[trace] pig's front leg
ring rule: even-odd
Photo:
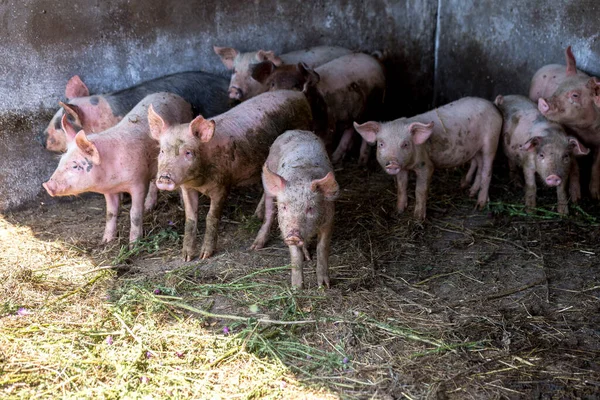
[[[418,220],[424,220],[426,216],[426,204],[428,195],[428,191],[434,168],[430,165],[424,164],[421,166],[417,167],[415,171],[417,176],[416,183],[416,203],[414,213],[414,217]]]
[[[571,202],[575,203],[579,201],[581,198],[580,177],[580,173],[578,161],[573,157],[571,161],[569,176],[569,193]]]
[[[157,202],[158,193],[158,189],[154,180],[153,180],[149,182],[149,184],[148,191],[145,199],[144,206],[144,211],[147,212],[151,211],[155,206]]]
[[[468,171],[461,181],[461,188],[465,188],[469,186],[473,180],[473,176],[474,176],[478,169],[477,158],[473,158],[470,163],[470,166]]]
[[[206,217],[206,229],[202,246],[200,253],[200,259],[208,259],[215,251],[218,235],[218,226],[222,212],[228,193],[228,188],[219,188],[209,194],[211,201],[209,211]]]
[[[332,155],[332,160],[331,158],[332,163],[336,164],[342,161],[349,148],[352,146],[354,130],[354,128],[347,128],[343,133],[339,143],[336,149]]]
[[[132,246],[132,243],[142,237],[143,233],[143,222],[144,202],[148,187],[146,185],[142,185],[144,186],[138,187],[131,191],[130,227],[130,233],[129,237],[130,247]]]
[[[104,234],[102,241],[104,243],[108,243],[116,238],[117,226],[117,217],[119,212],[120,198],[120,193],[114,194],[105,194],[106,206],[106,222]]]
[[[330,282],[328,272],[328,262],[330,250],[330,246],[333,228],[333,219],[335,206],[333,202],[326,202],[325,209],[324,223],[320,226],[318,234],[317,255],[317,267],[316,271],[317,275],[317,285],[320,287],[324,285],[328,288],[330,287]]]
[[[300,247],[292,245],[289,246],[291,261],[291,268],[292,266],[291,277],[292,287],[300,289],[304,288],[303,287],[303,269],[304,255]]]
[[[264,190],[258,205],[254,213],[254,217],[255,216],[261,220],[264,220],[265,216],[265,195]]]
[[[525,203],[527,211],[533,210],[536,206],[536,191],[535,168],[524,168],[525,188]]]
[[[257,250],[263,248],[268,238],[274,217],[275,213],[274,198],[263,193],[264,201],[264,220],[255,240],[249,250]]]
[[[404,212],[407,206],[408,202],[407,187],[408,189],[408,170],[402,169],[396,174],[397,192],[397,209],[398,213]]]
[[[366,166],[369,160],[370,151],[370,147],[367,142],[363,139],[361,144],[358,163],[359,166]]]
[[[593,199],[599,200],[600,198],[600,148],[596,148],[594,151],[594,159],[591,172],[591,177],[589,187],[590,193]]]
[[[566,192],[566,189],[567,183],[564,179],[559,186],[557,188],[557,212],[563,215],[568,215],[568,200]]]
[[[181,187],[181,194],[183,199],[186,219],[185,224],[185,230],[183,244],[182,255],[185,261],[191,261],[194,256],[196,247],[198,200],[199,194],[195,189],[189,188]]]

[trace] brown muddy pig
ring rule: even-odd
[[[94,192],[104,194],[107,206],[106,223],[103,242],[109,242],[116,237],[120,198],[119,194],[125,192],[131,195],[130,221],[131,225],[129,239],[131,243],[143,235],[143,212],[152,208],[156,201],[156,188],[149,193],[149,187],[156,174],[158,145],[150,136],[150,128],[148,122],[148,108],[152,107],[162,113],[165,126],[171,126],[192,120],[193,116],[191,105],[178,95],[167,93],[156,93],[146,97],[137,105],[115,126],[103,132],[88,135],[82,130],[76,132],[63,115],[63,128],[68,138],[67,152],[61,157],[58,167],[49,180],[42,185],[51,196],[62,196],[75,195],[85,192]]]
[[[579,156],[587,154],[589,150],[582,146],[576,138],[568,136],[560,124],[548,121],[538,110],[534,102],[524,96],[516,95],[497,96],[495,103],[502,112],[504,120],[502,138],[504,152],[508,158],[511,175],[516,175],[518,168],[522,168],[525,179],[525,203],[528,211],[536,207],[536,186],[535,175],[538,174],[547,186],[557,187],[557,211],[564,215],[568,215],[568,200],[566,192],[566,187],[570,171],[573,156]]]
[[[303,50],[295,51],[278,56],[272,51],[268,51],[260,50],[252,52],[241,53],[234,48],[213,46],[214,51],[221,59],[226,68],[232,71],[232,75],[229,87],[229,95],[230,99],[240,101],[246,100],[266,91],[267,87],[253,79],[251,75],[251,68],[254,64],[265,61],[269,61],[278,66],[285,64],[296,64],[300,62],[304,62],[312,68],[319,66],[341,56],[353,53],[349,50],[341,47],[331,46],[318,46]]]
[[[304,257],[308,258],[307,246],[310,239],[316,235],[318,236],[317,252],[317,285],[329,287],[328,262],[334,215],[334,200],[338,197],[339,187],[334,176],[333,169],[322,141],[312,132],[296,130],[286,132],[277,138],[271,147],[268,158],[263,167],[262,179],[265,192],[265,220],[251,248],[255,250],[263,247],[268,238],[274,215],[274,200],[276,200],[279,225],[284,243],[289,246],[292,269],[291,281],[293,287],[303,288],[303,265]]]
[[[173,126],[164,123],[161,115],[151,111],[148,116],[152,135],[161,144],[158,159],[157,187],[162,190],[173,190],[181,186],[186,218],[183,254],[185,261],[191,260],[196,253],[196,243],[198,200],[199,192],[210,197],[210,207],[206,220],[206,229],[200,255],[203,260],[212,255],[216,247],[218,232],[218,223],[229,192],[232,187],[251,184],[259,181],[262,166],[268,155],[269,147],[280,134],[291,129],[311,129],[312,117],[309,103],[302,93],[291,91],[282,91],[271,93],[265,93],[253,98],[210,120],[198,116],[191,123]]]
[[[467,97],[411,118],[401,118],[387,123],[367,122],[361,125],[354,123],[355,128],[367,142],[377,145],[377,159],[386,172],[396,178],[398,195],[397,206],[398,212],[402,212],[406,209],[408,200],[407,192],[408,172],[412,170],[417,174],[416,189],[416,204],[414,212],[415,218],[422,220],[426,217],[426,199],[432,175],[435,168],[451,168],[460,166],[472,160],[476,162],[478,176],[470,191],[470,197],[478,193],[477,207],[482,208],[487,204],[493,163],[502,127],[502,117],[496,107],[490,102],[481,98]]]
[[[546,98],[554,94],[557,88],[570,76],[579,75],[577,76],[588,77],[585,73],[576,69],[576,62],[570,46],[565,50],[566,66],[558,64],[551,64],[543,66],[535,73],[530,85],[529,98],[533,101],[537,103],[539,98]]]
[[[313,86],[319,95],[323,98],[327,108],[329,123],[337,132],[342,132],[340,141],[332,156],[332,161],[336,163],[340,162],[351,145],[354,132],[352,125],[353,121],[371,117],[380,109],[384,98],[386,81],[383,67],[376,58],[362,53],[354,53],[333,60],[313,70],[305,65],[287,65],[279,67],[268,61],[253,66],[253,79],[263,83],[271,90],[291,89],[309,91]],[[365,165],[368,160],[369,151],[366,142],[362,144],[359,159],[359,165]],[[327,143],[330,138],[323,138]]]
[[[227,79],[216,75],[200,71],[178,73],[150,80],[129,88],[102,95],[91,95],[87,87],[78,76],[74,76],[68,81],[65,92],[66,102],[59,102],[62,108],[57,112],[43,133],[48,151],[65,152],[67,148],[65,134],[61,126],[62,116],[66,114],[69,122],[77,130],[82,129],[88,133],[96,133],[104,131],[115,125],[145,97],[152,93],[169,92],[179,95],[191,105],[195,116],[199,114],[210,117],[227,111],[230,107],[227,92]]]
[[[564,125],[567,130],[574,133],[584,144],[593,150],[593,161],[589,186],[591,196],[595,199],[600,199],[600,81],[595,77],[591,77],[577,70],[575,66],[575,60],[571,54],[572,61],[568,64],[565,77],[550,97],[539,97],[538,102],[538,109],[547,119]]]

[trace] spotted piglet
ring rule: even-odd
[[[339,187],[334,176],[333,169],[322,141],[312,132],[292,129],[279,136],[272,146],[266,162],[263,167],[262,179],[265,192],[265,217],[264,222],[251,248],[252,249],[261,249],[267,241],[274,214],[274,200],[276,200],[278,220],[283,240],[289,246],[292,269],[292,287],[303,288],[303,265],[304,257],[309,258],[306,248],[310,239],[317,233],[318,238],[317,251],[317,285],[329,287],[328,261],[334,214],[334,200],[338,197]]]
[[[417,174],[415,218],[422,220],[426,217],[426,201],[431,178],[435,168],[451,168],[460,166],[473,160],[473,169],[477,168],[477,174],[470,192],[471,197],[478,193],[477,207],[482,208],[487,204],[493,163],[502,127],[502,117],[496,107],[490,102],[481,98],[467,97],[428,112],[409,118],[402,118],[386,123],[382,123],[370,121],[360,125],[355,122],[354,127],[367,142],[377,145],[377,159],[386,172],[396,178],[398,195],[397,206],[398,212],[402,212],[406,209],[408,201],[407,190],[409,170]]]

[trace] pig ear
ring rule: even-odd
[[[90,95],[89,91],[87,87],[83,82],[77,74],[68,80],[65,91],[65,95],[68,100],[78,97],[86,97]]]
[[[75,139],[77,132],[72,125],[68,122],[67,115],[63,114],[61,121],[62,130],[65,132],[67,143],[71,142]]]
[[[538,147],[539,147],[542,142],[542,137],[538,136],[535,136],[528,140],[527,142],[520,146],[520,149],[525,151],[529,151],[529,152],[533,151]]]
[[[355,122],[353,124],[355,129],[362,137],[366,142],[372,145],[376,143],[376,136],[379,132],[381,128],[381,123],[373,121],[369,121],[362,124],[362,125]]]
[[[567,67],[566,72],[566,76],[574,76],[577,74],[576,61],[571,49],[571,45],[570,47],[569,45],[565,51],[565,55]]]
[[[418,145],[425,143],[430,136],[433,132],[434,123],[433,121],[428,124],[418,123],[420,122],[414,122],[410,124],[408,129],[412,137],[413,142]]]
[[[236,49],[224,47],[213,46],[214,51],[221,59],[223,63],[227,69],[232,70],[235,58],[237,57],[239,53]]]
[[[329,201],[333,201],[337,199],[339,195],[339,186],[335,179],[333,172],[329,171],[325,177],[311,182],[311,190],[315,193],[319,189],[324,195],[325,199]]]
[[[600,108],[600,82],[597,77],[592,77],[589,82],[588,85],[592,88],[593,94],[593,100],[596,106]]]
[[[285,189],[287,182],[284,178],[277,174],[271,171],[268,167],[267,162],[263,166],[263,172],[262,176],[263,184],[265,190],[269,195],[273,196],[277,196],[281,191]]]
[[[215,124],[214,120],[206,120],[200,115],[190,122],[190,134],[198,138],[202,142],[209,142],[212,138],[214,134],[215,128]]]
[[[567,137],[568,143],[568,147],[571,153],[576,156],[581,156],[589,154],[590,150],[581,144],[576,138],[569,136]]]
[[[502,95],[498,95],[495,100],[494,103],[497,106],[499,106],[503,104],[504,100],[503,96]]]
[[[160,140],[161,135],[168,127],[163,118],[154,111],[152,104],[149,105],[148,112],[148,120],[150,131],[151,137],[156,140]]]
[[[550,107],[546,100],[543,98],[539,98],[538,101],[538,110],[545,116],[548,112],[550,109]]]
[[[256,58],[258,62],[268,61],[272,62],[275,66],[280,66],[284,63],[283,62],[273,51],[270,51],[258,50],[256,54]]]
[[[271,61],[265,61],[252,65],[250,68],[251,75],[253,79],[260,83],[264,84],[270,75],[275,71],[276,67]]]
[[[312,69],[308,67],[305,63],[298,63],[297,66],[298,71],[300,72],[305,79],[305,82],[303,90],[305,92],[308,86],[315,86],[320,80],[320,75]]]
[[[76,126],[81,127],[83,126],[81,115],[81,112],[78,106],[66,103],[60,102],[59,101],[59,105],[64,109],[65,112],[65,116],[67,114],[71,116],[73,120],[73,122]]]
[[[100,155],[97,148],[93,142],[89,141],[84,131],[80,130],[75,137],[75,141],[79,149],[85,154],[90,157],[92,163],[96,165],[100,165],[101,161],[100,159]]]

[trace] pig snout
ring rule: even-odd
[[[293,231],[289,232],[284,241],[286,245],[303,246],[304,244],[304,240],[303,242],[302,236],[299,230],[291,230]]]
[[[239,87],[233,86],[231,87],[230,87],[228,92],[229,94],[229,98],[233,100],[241,100],[243,96],[243,92]]]
[[[551,187],[555,187],[560,185],[562,181],[560,177],[556,175],[549,175],[545,180],[546,184]]]
[[[385,171],[389,174],[391,175],[395,175],[399,173],[401,169],[401,167],[398,161],[392,160],[386,163],[385,167]]]
[[[54,197],[56,192],[56,184],[54,181],[50,180],[48,181],[43,183],[42,185],[48,193],[50,196]]]
[[[158,189],[162,190],[166,190],[170,191],[175,189],[175,184],[172,179],[170,174],[168,173],[159,173],[156,181],[156,185]]]

